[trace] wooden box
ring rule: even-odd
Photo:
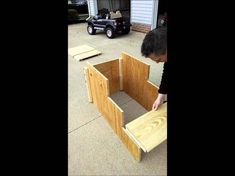
[[[167,104],[165,103],[156,111],[152,111],[152,105],[158,94],[158,87],[148,80],[150,66],[143,62],[126,53],[122,53],[120,58],[114,60],[93,65],[88,62],[86,67],[84,69],[88,93],[89,101],[95,104],[100,112],[129,151],[137,161],[141,161],[141,151],[148,152],[150,151],[162,142],[167,139]],[[126,124],[123,123],[125,118],[123,111],[109,96],[120,90],[126,93],[144,107],[149,112]]]

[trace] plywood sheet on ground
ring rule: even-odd
[[[161,105],[157,111],[151,111],[141,116],[135,120],[129,123],[125,126],[128,134],[143,150],[143,151],[148,152],[150,151],[162,142],[167,139],[167,103],[165,103]]]
[[[72,48],[68,49],[68,53],[77,60],[81,61],[82,60],[95,56],[101,54],[101,52],[92,47],[91,47],[87,45],[82,45]]]

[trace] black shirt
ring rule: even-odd
[[[168,66],[167,62],[165,62],[163,68],[163,72],[160,86],[158,92],[162,94],[167,94],[167,74]]]

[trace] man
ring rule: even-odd
[[[149,58],[158,63],[160,62],[164,62],[163,72],[160,86],[158,92],[159,93],[157,98],[153,104],[152,108],[153,110],[157,110],[160,105],[164,102],[167,94],[167,70],[168,66],[167,61],[167,28],[165,27],[160,27],[162,28],[157,28],[147,33],[144,39],[141,47],[141,51],[142,55]]]

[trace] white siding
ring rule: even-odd
[[[142,23],[152,25],[153,17],[153,12],[154,8],[153,8],[155,0],[131,0],[131,22]]]
[[[97,14],[98,10],[97,9],[97,0],[88,0],[87,3],[88,1],[88,5],[89,15],[93,15],[93,16]]]
[[[156,26],[157,17],[158,5],[158,1],[160,0],[130,0],[131,2],[131,7],[130,11],[131,23],[141,23],[151,25],[151,29],[155,28]],[[96,15],[98,12],[97,0],[87,0],[88,3],[89,15]],[[98,0],[101,1],[105,1],[103,0]],[[106,0],[108,1],[110,0]]]
[[[159,1],[157,0],[155,1],[154,2],[153,11],[153,15],[151,29],[153,29],[157,27],[157,18],[158,14],[157,16],[158,12],[158,5]]]

